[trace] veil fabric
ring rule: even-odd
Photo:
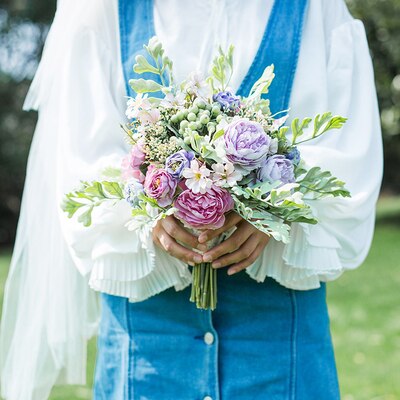
[[[16,240],[5,290],[0,335],[1,395],[8,400],[39,400],[48,399],[53,384],[86,384],[86,356],[87,340],[96,333],[99,319],[98,295],[88,287],[88,277],[80,273],[74,264],[61,231],[59,215],[59,202],[57,189],[58,163],[60,156],[60,136],[51,128],[57,125],[56,115],[46,112],[40,113],[29,155],[26,179]],[[79,0],[58,1],[56,15],[47,39],[42,59],[25,101],[24,109],[45,110],[54,86],[57,81],[57,69],[67,36],[67,27],[79,16],[81,6]]]

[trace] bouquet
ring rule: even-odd
[[[143,78],[130,80],[129,84],[137,95],[128,99],[126,114],[130,122],[122,126],[130,145],[130,153],[121,161],[121,168],[112,179],[81,183],[81,187],[65,196],[62,208],[71,218],[77,213],[79,221],[86,226],[90,225],[93,208],[105,202],[126,200],[132,208],[132,218],[126,228],[132,230],[153,227],[161,219],[172,214],[193,232],[219,228],[224,225],[226,213],[235,212],[258,229],[277,240],[286,243],[290,240],[290,222],[317,224],[316,219],[305,199],[318,199],[328,196],[350,196],[343,182],[317,166],[306,168],[297,145],[317,138],[331,130],[341,128],[346,119],[340,116],[334,116],[329,112],[299,121],[296,117],[290,126],[286,126],[287,109],[272,116],[266,95],[274,76],[273,64],[266,68],[246,97],[238,97],[228,88],[233,69],[233,46],[225,52],[221,49],[212,64],[210,75],[204,78],[198,73],[193,73],[183,82],[174,82],[172,63],[157,38],[153,37],[145,47],[147,56],[139,55],[133,68],[136,73],[143,74]],[[216,271],[209,262],[193,266],[191,299],[201,309],[215,309],[217,301]]]

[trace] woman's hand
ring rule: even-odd
[[[203,262],[202,255],[190,249],[197,249],[203,252],[207,250],[207,246],[198,242],[198,238],[186,230],[181,223],[172,215],[158,221],[157,225],[153,229],[152,234],[154,243],[166,251],[171,255],[192,266],[196,263],[197,264]]]
[[[219,268],[229,266],[228,274],[231,275],[250,266],[258,257],[264,249],[270,238],[265,234],[256,228],[237,214],[233,212],[226,217],[225,225],[218,230],[208,230],[203,232],[198,239],[199,243],[204,243],[235,226],[238,227],[231,236],[220,244],[205,253],[203,256],[203,262],[212,262],[213,268]]]

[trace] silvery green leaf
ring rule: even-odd
[[[266,217],[263,219],[259,219],[255,221],[247,221],[249,222],[258,229],[268,235],[273,237],[276,241],[281,241],[286,244],[290,242],[290,236],[289,234],[290,230],[290,226],[283,222],[278,219],[276,220],[271,216],[270,218]]]
[[[213,141],[214,141],[223,136],[224,135],[224,131],[225,130],[221,129],[217,131],[216,131],[213,136]]]
[[[346,197],[351,197],[350,192],[344,187],[345,183],[341,181],[332,175],[330,171],[322,171],[320,167],[312,167],[300,181],[298,181],[300,188],[299,190],[304,194],[312,192],[314,199],[325,197],[330,195],[335,197],[339,196]]]
[[[163,86],[156,82],[152,80],[146,80],[141,78],[139,79],[131,79],[129,80],[129,84],[133,90],[137,93],[141,93],[160,92],[163,87]]]
[[[298,137],[300,137],[304,132],[305,127],[302,128],[300,124],[294,127],[292,122],[292,129],[294,133],[292,140],[292,145],[303,143],[316,138],[320,136],[330,130],[335,129],[340,129],[348,119],[340,116],[332,116],[332,112],[327,112],[323,114],[318,114],[314,119],[314,127],[311,135],[301,141],[297,141]],[[300,133],[295,130],[300,129]],[[309,118],[303,121],[303,122],[307,120],[308,122]],[[309,122],[305,125],[309,126]]]
[[[304,134],[304,130],[308,128],[309,125],[312,120],[311,118],[306,118],[300,123],[298,118],[294,118],[291,125],[292,135],[292,144],[296,143],[297,138],[303,135]]]
[[[159,57],[163,55],[164,51],[162,45],[162,44],[157,37],[158,36],[153,36],[149,41],[146,47],[146,44],[144,47],[147,51],[153,58],[157,60]]]
[[[90,226],[92,222],[92,217],[91,219],[93,208],[95,206],[91,205],[93,206],[89,206],[86,211],[83,212],[78,218],[78,222],[82,223],[85,227],[86,227]]]
[[[158,69],[151,65],[143,55],[137,55],[135,59],[136,63],[133,67],[133,71],[139,74],[146,73],[146,72],[153,73],[158,75],[160,74]]]
[[[251,89],[247,100],[251,103],[257,103],[260,99],[262,94],[268,93],[269,87],[273,80],[275,76],[274,72],[274,65],[269,65],[271,66],[266,67],[262,75],[254,84]]]

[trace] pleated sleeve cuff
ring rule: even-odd
[[[301,290],[306,290],[318,288],[321,281],[327,281],[335,279],[342,274],[343,270],[338,253],[339,244],[335,238],[329,235],[319,226],[309,226],[305,224],[292,224],[291,239],[290,243],[286,244],[271,239],[261,256],[246,271],[252,278],[259,282],[263,282],[268,276],[274,279],[284,286],[292,289]]]
[[[110,253],[99,257],[94,260],[93,267],[90,275],[89,284],[92,289],[113,295],[116,295],[129,298],[129,301],[134,302],[142,301],[167,289],[173,287],[177,290],[181,290],[188,286],[191,282],[191,274],[187,266],[178,260],[170,256],[165,252],[152,246],[149,248],[143,248],[134,253],[119,254],[117,253]]]

